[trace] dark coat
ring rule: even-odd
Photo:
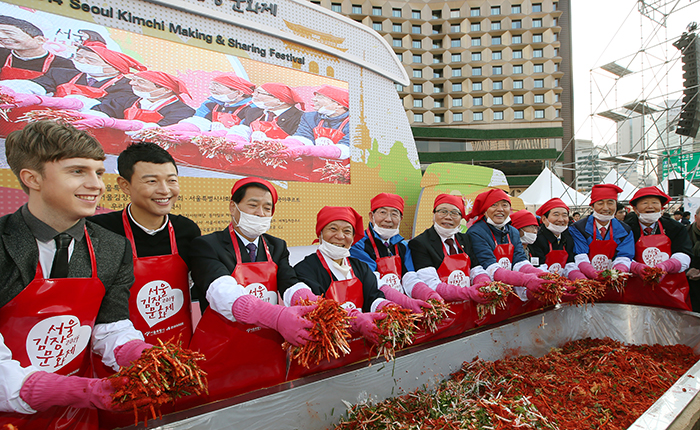
[[[574,248],[574,241],[568,229],[561,233],[561,238],[557,244],[557,239],[555,235],[542,224],[539,228],[537,237],[534,243],[528,246],[531,256],[539,259],[539,265],[545,264],[547,254],[550,252],[550,243],[551,245],[551,250],[565,250],[568,254],[567,263],[573,263],[575,259]]]
[[[294,135],[297,129],[304,112],[293,106],[277,117],[277,125],[289,135]],[[245,112],[241,111],[242,125],[250,126],[250,124],[263,115],[264,111],[258,108],[253,108],[249,109],[244,109]]]
[[[445,256],[443,243],[440,237],[432,226],[408,242],[411,251],[414,267],[416,271],[426,267],[430,267],[439,268],[443,261]],[[471,267],[479,266],[479,261],[472,247],[471,240],[467,234],[458,232],[455,236],[458,242],[469,257]]]
[[[652,233],[657,235],[660,231],[658,227],[658,223],[662,225],[664,233],[671,241],[671,253],[683,253],[692,258],[692,242],[687,227],[671,219],[660,218]],[[626,216],[625,222],[630,228],[634,236],[635,244],[641,236],[641,230],[639,220],[637,214],[633,212]]]

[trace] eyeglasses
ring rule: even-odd
[[[393,209],[395,210],[388,211],[384,209],[379,209],[375,211],[375,214],[381,217],[386,217],[388,216],[395,219],[400,219],[401,217],[401,213],[397,210]]]
[[[443,217],[447,217],[449,215],[452,217],[461,217],[461,212],[457,210],[453,210],[440,209],[440,210],[433,211]]]

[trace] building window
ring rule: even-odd
[[[511,23],[511,28],[514,29],[518,29],[522,28],[522,21],[520,20],[512,20]]]
[[[444,101],[441,99],[435,99],[434,102],[434,107],[436,108],[440,108],[444,107]]]
[[[555,94],[555,103],[556,103],[560,102],[560,94]]]
[[[504,111],[495,111],[493,114],[493,119],[496,120],[503,120],[504,117],[503,112]]]
[[[522,42],[522,35],[513,35],[511,39],[511,43],[514,44],[521,44]]]
[[[492,36],[491,43],[493,45],[499,45],[503,42],[502,41],[500,36],[494,36],[493,38]]]
[[[392,16],[395,17],[401,17],[402,15],[402,11],[403,10],[394,8],[393,10],[392,8]]]
[[[417,122],[422,123],[423,121],[423,114],[414,113],[414,122]]]
[[[331,5],[331,10],[334,12],[341,13],[342,11],[342,9],[341,4],[333,3]]]
[[[413,72],[412,73],[414,78],[422,78],[422,70],[413,70]]]
[[[520,95],[515,95],[513,98],[513,104],[523,104],[524,102],[524,96]]]
[[[533,19],[532,22],[532,27],[535,28],[541,28],[542,26],[542,19]]]
[[[534,97],[534,103],[539,104],[544,103],[544,95],[542,94],[535,94]]]
[[[557,72],[559,71],[560,64],[559,63],[555,63],[554,66],[554,71]]]
[[[543,49],[534,49],[533,52],[533,58],[542,58],[543,56]]]
[[[520,14],[522,10],[521,7],[521,5],[512,5],[511,8],[511,14]]]
[[[541,34],[533,34],[533,35],[532,39],[533,43],[541,43],[543,40],[543,35]]]
[[[444,77],[443,76],[443,70],[441,69],[434,69],[433,72],[433,78],[437,78],[436,79]]]
[[[542,4],[540,3],[533,3],[532,6],[532,12],[542,12]]]
[[[461,40],[459,39],[451,39],[451,47],[455,48],[456,47],[460,47],[461,45]]]
[[[397,59],[398,57],[399,62],[402,62],[403,60],[403,54],[401,53],[396,53]]]
[[[482,57],[481,58],[481,53],[477,53],[472,53],[471,56],[471,60],[474,61],[481,61]]]
[[[392,41],[392,46],[397,47],[401,47],[402,45],[402,39],[400,39],[394,38]]]
[[[558,57],[559,55],[559,48],[554,48],[554,57]]]
[[[521,80],[514,80],[513,83],[513,89],[523,89],[523,81]]]
[[[418,10],[412,10],[412,19],[420,19],[421,17],[421,12]]]
[[[352,5],[352,13],[355,14],[362,14],[362,7],[359,5]]]
[[[417,107],[418,108],[423,107],[423,100],[421,99],[414,99],[413,102],[413,107]]]
[[[442,15],[442,11],[440,10],[433,10],[432,13],[431,18],[434,19],[441,19]]]
[[[413,25],[411,30],[413,34],[420,34],[421,32],[421,26],[417,25]]]
[[[536,109],[535,111],[534,118],[537,119],[541,119],[545,118],[545,111],[542,109]]]
[[[553,41],[558,41],[558,34],[560,33],[553,33]]]
[[[555,78],[554,82],[554,86],[557,87],[561,86],[559,84],[559,78]]]
[[[412,43],[412,48],[415,49],[421,49],[421,41],[419,40],[413,40]]]
[[[400,84],[395,84],[395,87],[398,92],[403,92],[404,90],[404,86]]]
[[[473,121],[483,121],[483,112],[474,112],[473,115]]]
[[[382,8],[380,7],[372,7],[372,15],[377,16],[381,16],[382,14]]]
[[[423,88],[422,84],[413,84],[413,92],[416,93],[422,93],[423,89]]]
[[[433,65],[434,64],[438,64],[441,63],[441,58],[438,56],[434,56],[432,60]]]
[[[461,16],[460,11],[460,9],[451,9],[450,12],[450,18],[458,18]]]
[[[495,75],[501,75],[502,73],[502,66],[493,66],[492,69],[492,74]]]
[[[373,21],[372,26],[373,30],[377,31],[381,31],[382,29],[382,23],[374,22]]]
[[[555,27],[559,24],[556,23],[558,22],[557,18],[552,18],[552,26]]]
[[[482,83],[480,82],[473,82],[472,85],[472,91],[482,91]]]
[[[415,55],[415,53],[412,57],[413,62],[416,63],[422,63],[422,56],[420,55]]]
[[[554,2],[552,4],[552,9],[553,11],[557,11],[558,3]]]
[[[534,82],[534,88],[544,88],[544,79],[535,79]]]
[[[463,101],[461,98],[457,98],[452,100],[452,107],[462,107],[463,105]]]
[[[502,105],[503,103],[503,97],[501,96],[494,96],[493,99],[493,105]]]
[[[555,112],[555,116],[556,118],[560,118],[561,111],[560,109],[556,109]]]
[[[453,121],[463,121],[463,114],[461,113],[453,113]]]
[[[473,105],[476,106],[482,106],[483,104],[483,98],[481,97],[473,97]]]
[[[492,7],[491,8],[491,15],[499,15],[501,14],[501,10],[500,6],[494,6]]]
[[[451,62],[461,62],[461,54],[457,53],[458,54],[451,54]]]
[[[493,90],[502,90],[503,88],[503,82],[501,81],[494,81],[493,84]]]
[[[514,65],[513,68],[513,74],[522,74],[523,72],[523,66],[521,65]]]
[[[460,24],[452,24],[450,27],[450,31],[453,33],[457,33],[461,31],[461,27]]]
[[[482,74],[482,68],[480,67],[473,67],[472,70],[472,76],[481,76]]]
[[[471,41],[471,46],[481,46],[481,38],[479,37],[475,38],[472,38]]]
[[[434,25],[432,28],[432,34],[439,34],[441,32],[442,28],[442,26],[440,25]]]
[[[402,32],[402,26],[403,25],[394,23],[393,25],[392,23],[392,31],[395,32]]]
[[[492,54],[492,60],[501,60],[502,58],[502,52],[500,51],[493,51]]]
[[[470,26],[470,31],[476,32],[477,31],[481,31],[481,24],[479,23],[472,23]]]
[[[443,85],[441,84],[437,84],[439,85],[434,85],[433,89],[433,93],[442,93],[443,91]]]
[[[524,111],[520,110],[516,110],[518,111],[514,111],[514,119],[524,119]]]
[[[501,28],[501,22],[499,21],[495,22],[492,22],[491,25],[491,30],[500,30]]]
[[[514,50],[512,53],[512,58],[515,59],[522,59],[523,57],[522,50]]]
[[[434,123],[440,123],[444,122],[444,115],[438,114],[440,115],[434,115]]]
[[[543,64],[534,64],[533,67],[533,73],[543,73]]]
[[[471,8],[470,11],[470,16],[472,17],[476,17],[480,16],[480,8]]]
[[[452,86],[452,91],[455,92],[461,92],[462,90],[462,84],[460,83],[453,83]]]
[[[437,40],[433,40],[432,43],[432,49],[441,49],[442,47],[442,41]]]
[[[452,72],[452,77],[461,77],[462,75],[462,70],[460,69],[453,69]]]

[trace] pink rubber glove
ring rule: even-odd
[[[487,304],[491,302],[484,298],[482,294],[479,290],[480,285],[474,285],[469,287],[464,288],[469,296],[469,300],[476,303],[483,304]]]
[[[469,299],[469,295],[467,291],[463,288],[458,286],[440,282],[436,288],[436,290],[440,296],[444,298],[447,302],[454,301],[460,301]]]
[[[114,353],[117,364],[121,367],[129,366],[133,362],[139,359],[144,351],[153,347],[154,346],[139,339],[135,339],[115,348]]]
[[[594,269],[591,263],[587,262],[581,262],[578,267],[580,272],[581,272],[589,279],[597,279],[600,275],[601,272]]]
[[[83,108],[83,102],[75,98],[63,98],[46,96],[42,96],[31,94],[18,93],[14,92],[10,93],[12,90],[5,88],[1,88],[0,92],[13,96],[14,99],[14,103],[0,105],[0,108],[6,109],[11,108],[16,108],[32,106],[42,106],[57,109],[62,109],[79,110]]]
[[[305,144],[299,140],[294,138],[290,136],[280,141],[288,148],[292,148],[301,146],[305,146]]]
[[[341,154],[341,150],[334,145],[318,146],[305,145],[286,149],[282,152],[292,158],[295,158],[303,155],[307,156],[311,156],[329,158],[339,158]]]
[[[410,310],[416,314],[422,314],[422,308],[430,308],[433,306],[422,300],[414,299],[402,293],[387,285],[383,285],[380,289],[384,294],[387,300],[393,302],[406,309]]]
[[[298,346],[304,345],[307,341],[311,339],[307,330],[313,328],[313,323],[302,316],[314,309],[317,305],[307,306],[296,306],[288,307],[267,303],[251,295],[244,295],[235,300],[233,305],[232,312],[237,321],[273,329],[279,332],[287,341],[293,345]]]
[[[669,273],[680,273],[682,266],[681,262],[674,258],[671,258],[655,266],[661,268],[664,272]],[[660,278],[659,282],[662,282],[666,274],[665,274]]]
[[[644,270],[650,267],[645,264],[636,262],[637,261],[632,261],[631,263],[630,270],[634,275],[640,278],[643,278],[644,274]]]
[[[630,268],[623,264],[618,264],[614,266],[613,265],[613,269],[623,273],[628,273],[630,272]]]
[[[491,283],[491,279],[487,274],[483,273],[482,274],[475,276],[473,282],[472,286],[476,287],[480,287]]]
[[[546,272],[538,268],[537,268],[530,264],[525,264],[518,270],[522,273],[533,274],[539,275],[540,274],[546,273]]]
[[[546,286],[552,283],[552,281],[540,278],[534,274],[526,274],[527,278],[524,283],[527,290],[526,292],[528,297],[532,299],[533,297],[532,295],[536,293],[541,294]]]
[[[434,299],[443,302],[444,300],[437,292],[433,290],[423,282],[417,282],[413,287],[411,294],[414,298],[426,301],[432,299]]]
[[[494,280],[515,286],[525,286],[525,283],[531,278],[537,276],[509,270],[502,268],[498,268],[494,274]]]
[[[20,391],[20,396],[33,410],[44,411],[52,407],[56,406],[110,410],[116,410],[112,403],[112,395],[118,385],[128,383],[127,377],[120,380],[106,379],[97,379],[69,376],[64,376],[48,372],[38,371],[30,375],[24,382]]]
[[[570,302],[575,300],[578,295],[578,294],[575,293],[575,289],[573,286],[569,286],[567,287],[566,287],[565,291],[562,295],[561,300],[563,302]],[[581,273],[584,277],[585,279],[585,277],[586,276]]]
[[[197,126],[191,123],[185,122],[180,123],[164,127],[163,126],[163,130],[168,132],[169,136],[171,136],[181,142],[190,142],[193,138],[201,135],[210,134],[210,132],[206,133],[201,131]],[[222,136],[225,135],[225,130],[223,130],[218,134]]]
[[[135,120],[125,120],[106,117],[90,116],[86,116],[85,118],[74,122],[72,124],[75,128],[83,130],[90,128],[111,128],[126,131],[137,131],[142,129],[145,124],[143,122]]]
[[[571,270],[568,275],[568,278],[573,281],[580,279],[588,279],[586,275],[582,272],[579,270]]]
[[[351,320],[351,330],[364,336],[369,341],[374,344],[378,343],[378,330],[376,325],[376,321],[385,317],[385,314],[376,312],[372,313],[363,313],[355,309],[348,310],[348,315],[355,318]]]
[[[291,303],[293,306],[298,304],[300,300],[305,299],[315,302],[318,300],[318,296],[315,295],[310,288],[300,288],[294,292],[291,299]]]

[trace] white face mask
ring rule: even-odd
[[[500,229],[501,228],[502,228],[511,221],[511,219],[509,215],[503,222],[504,223],[499,224],[495,223],[491,218],[487,217],[486,218],[486,222]]]
[[[373,229],[381,239],[386,240],[387,240],[396,235],[400,233],[398,228],[392,229],[390,229],[379,227],[373,224],[372,227]]]
[[[548,223],[550,224],[546,226],[546,228],[557,236],[561,235],[568,227],[569,226],[560,226],[553,223]]]
[[[245,237],[250,238],[256,238],[267,232],[270,228],[272,217],[261,217],[245,213],[239,210],[239,219],[236,226]],[[238,208],[237,204],[233,204]]]
[[[147,99],[151,97],[151,92],[139,91],[132,88],[132,92],[137,96],[143,99]]]
[[[333,260],[337,260],[349,257],[350,253],[349,249],[332,244],[328,242],[323,241],[323,239],[319,237],[320,244],[318,250],[325,256]]]
[[[437,223],[434,223],[433,227],[441,238],[445,239],[452,238],[455,234],[460,232],[460,227],[459,225],[453,228],[446,228],[441,226]]]
[[[648,225],[652,224],[660,219],[661,215],[661,212],[657,212],[653,213],[639,213],[638,216],[639,220],[644,224]]]
[[[537,237],[537,233],[525,232],[523,236],[521,238],[521,242],[525,244],[533,244]]]
[[[614,215],[604,215],[594,211],[593,213],[593,217],[597,220],[603,223],[606,223],[610,221],[614,218]]]
[[[104,69],[102,66],[94,65],[78,62],[73,59],[73,63],[76,69],[83,73],[93,76],[94,75],[104,75]]]
[[[211,97],[218,101],[225,103],[232,101],[228,94],[217,94],[211,93]]]
[[[335,110],[328,108],[324,106],[324,107],[319,108],[317,111],[319,114],[329,116],[335,113]]]

